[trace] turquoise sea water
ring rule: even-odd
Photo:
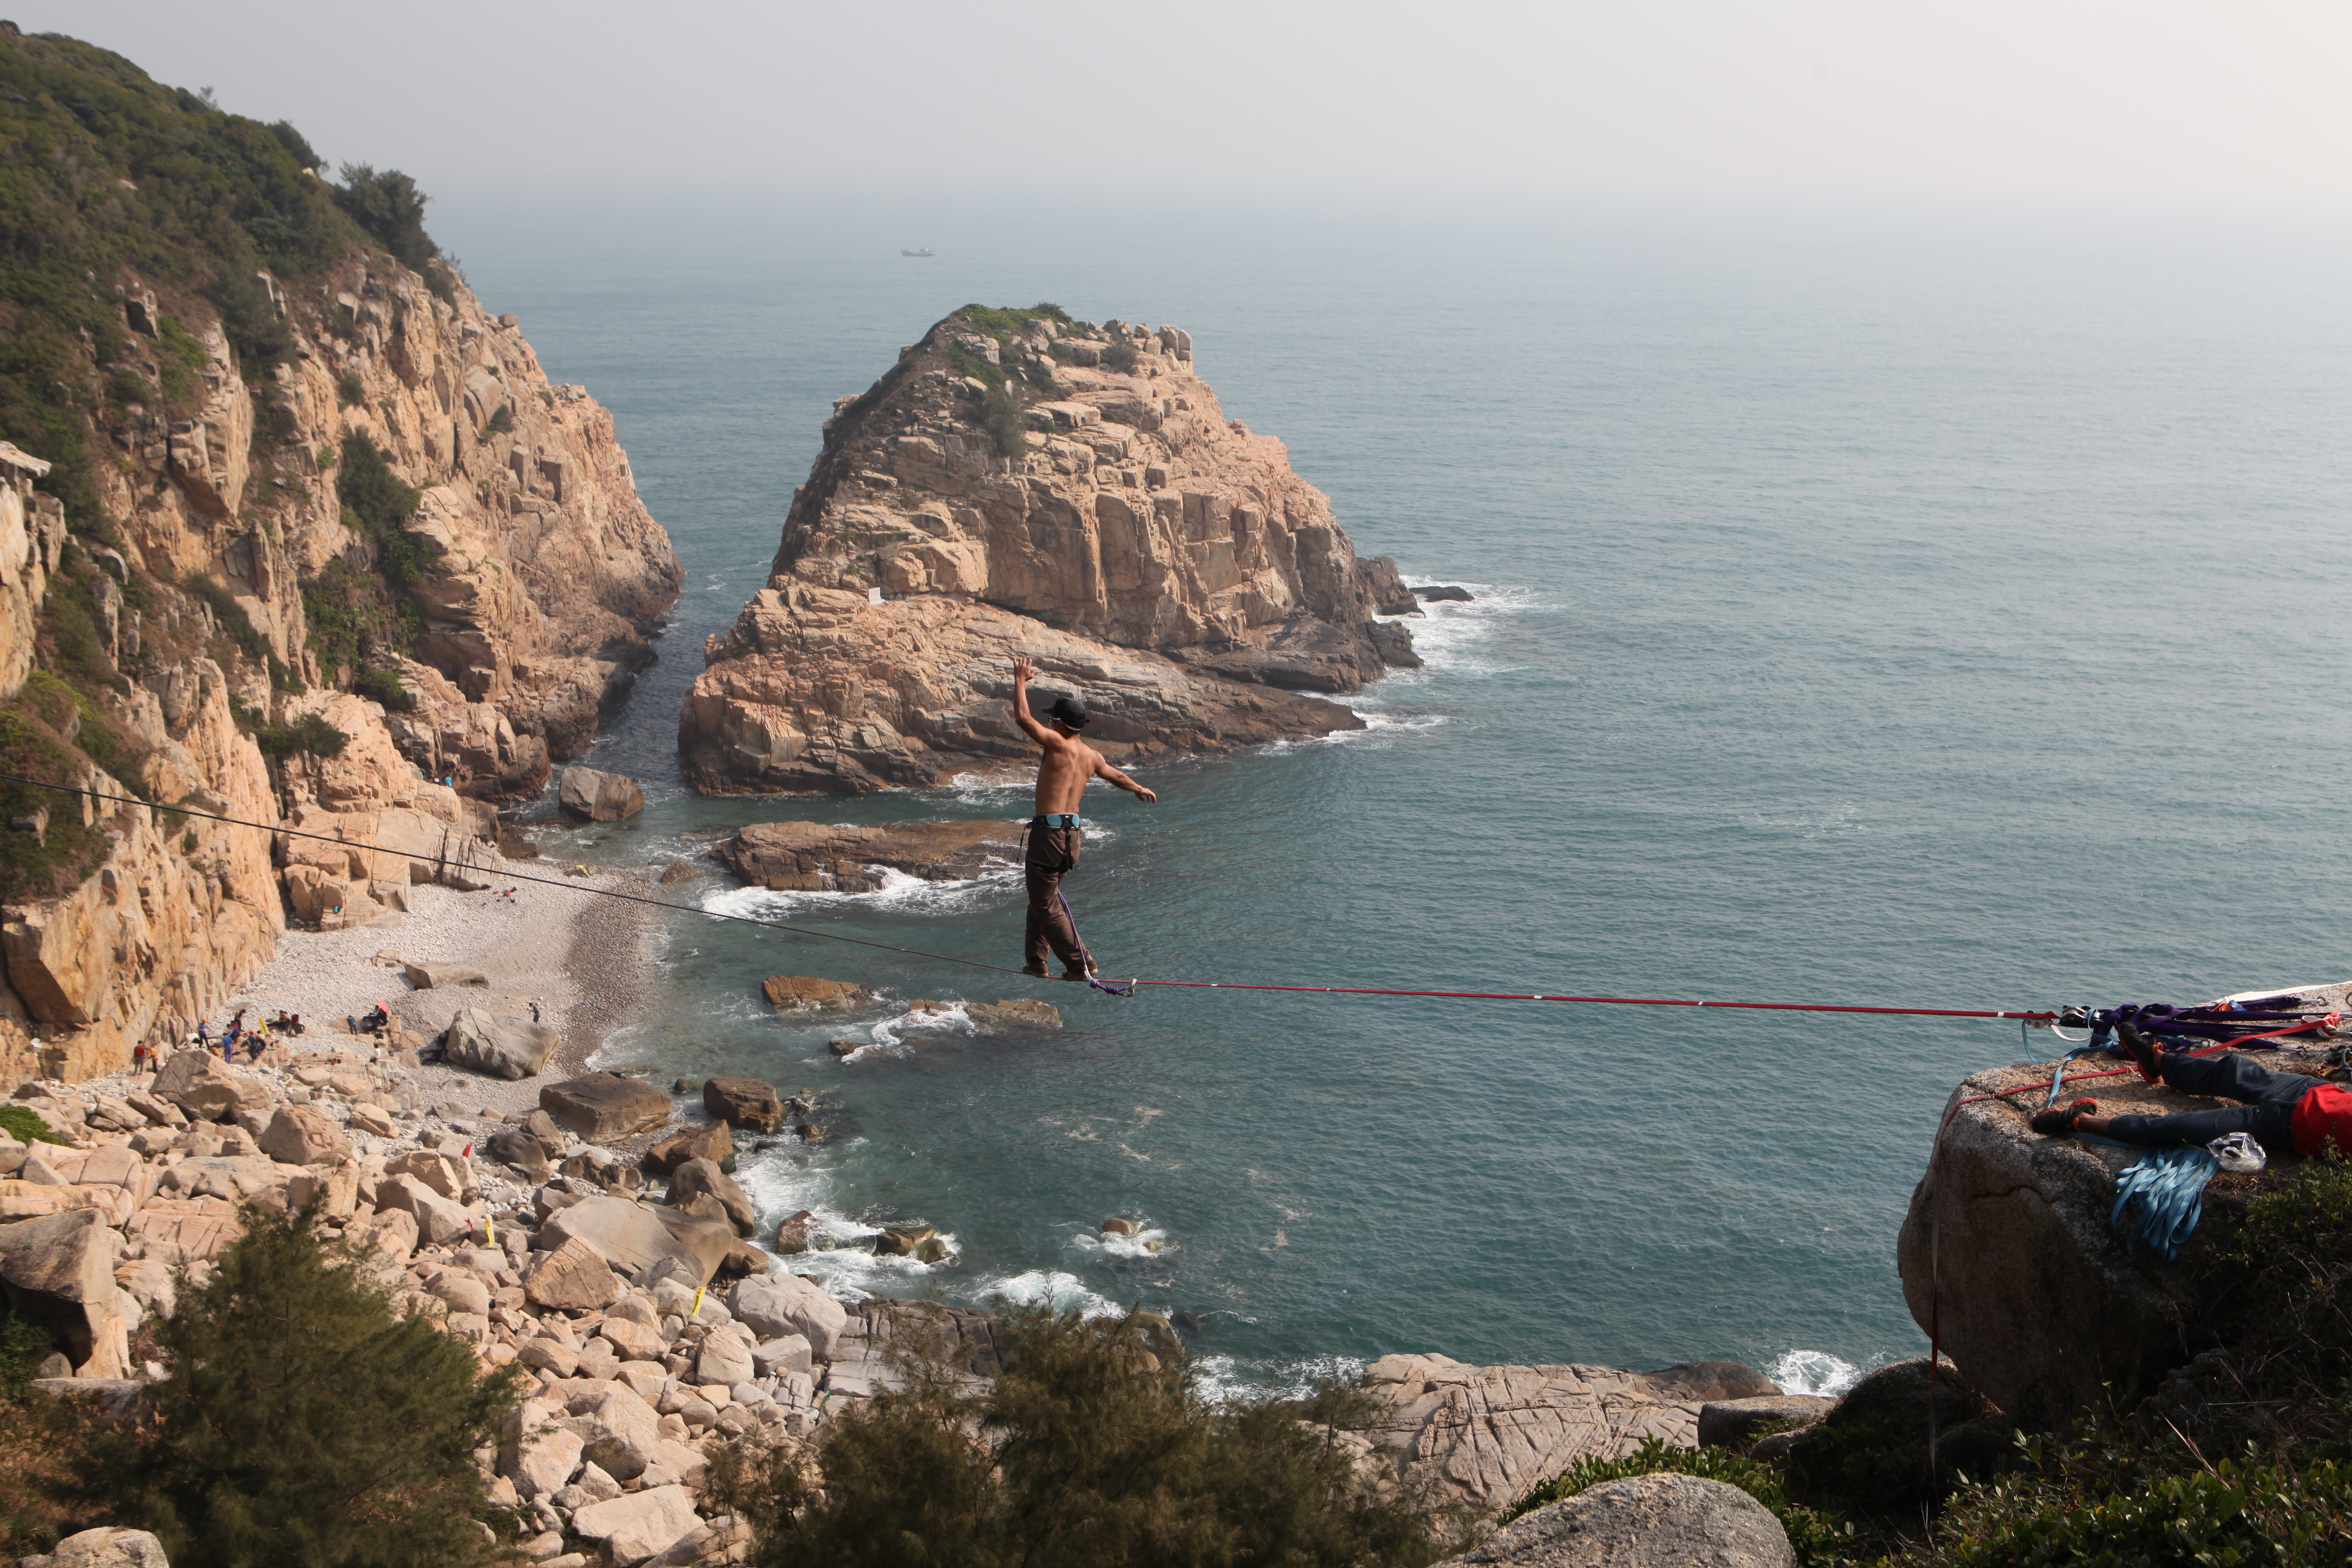
[[[680,199],[626,219],[454,204],[436,219],[492,310],[517,310],[550,372],[607,403],[689,582],[656,666],[590,759],[645,779],[653,805],[624,830],[566,835],[564,853],[641,864],[765,816],[860,822],[1027,815],[1024,794],[973,787],[846,800],[699,802],[677,782],[674,719],[701,645],[760,584],[834,396],[861,389],[936,317],[971,299],[1184,325],[1229,416],[1283,437],[1366,553],[1478,595],[1412,624],[1430,666],[1364,693],[1362,735],[1151,769],[1157,809],[1106,793],[1070,895],[1109,970],[1182,978],[1999,1008],[2171,1000],[2352,974],[2345,928],[2352,291],[2339,238],[2176,226],[1807,224],[1720,216],[1412,228],[1338,219],[1032,226],[785,207],[751,221]],[[952,1235],[964,1266],[936,1273],[840,1252],[806,1260],[847,1288],[1127,1304],[1201,1314],[1194,1348],[1235,1382],[1394,1351],[1635,1365],[1727,1355],[1818,1379],[1791,1352],[1864,1365],[1925,1349],[1900,1300],[1892,1243],[1951,1083],[2020,1051],[2014,1025],[1183,991],[1122,1000],[682,916],[663,919],[663,991],[604,1058],[691,1076],[741,1071],[840,1095],[839,1137],[744,1161],[769,1217],[812,1206],[844,1232],[918,1217]],[[754,989],[775,972],[858,980],[903,1001],[1041,994],[1065,1011],[1066,1037],[828,1054],[842,1028],[777,1021]],[[1006,964],[1018,963],[1021,898],[1010,879],[849,898],[742,893],[715,879],[682,890],[711,907]],[[1109,1214],[1139,1217],[1162,1251],[1094,1239]]]

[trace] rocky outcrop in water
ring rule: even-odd
[[[999,770],[1031,749],[1009,719],[1009,659],[1029,651],[1046,687],[1077,691],[1096,716],[1087,738],[1116,760],[1143,761],[1360,726],[1349,710],[1313,694],[1343,695],[1412,658],[1409,635],[1371,619],[1415,607],[1390,560],[1360,561],[1323,495],[1291,471],[1283,444],[1226,418],[1192,365],[1189,334],[971,309],[941,321],[866,394],[842,399],[809,480],[796,494],[771,578],[729,632],[714,637],[680,721],[679,747],[689,780],[704,792],[840,791],[942,782],[962,770]]]
[[[929,880],[966,880],[1018,863],[1023,829],[1003,822],[974,821],[862,826],[796,821],[750,824],[709,853],[747,881],[773,890],[874,891],[883,886],[886,869]]]

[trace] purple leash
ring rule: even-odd
[[[1097,990],[1117,997],[1126,998],[1133,995],[1133,984],[1123,990],[1097,980],[1094,976],[1095,966],[1080,933],[1066,895],[1057,887],[1055,896],[1069,924],[1079,951],[1081,963],[1085,967],[1087,984]]]

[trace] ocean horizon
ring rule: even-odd
[[[1161,805],[1097,798],[1072,901],[1110,973],[1297,984],[2009,1009],[2171,1000],[2345,977],[2334,934],[2345,881],[2342,598],[2352,586],[2352,294],[2335,228],[2208,217],[2021,214],[2008,220],[1612,209],[1583,219],[1486,211],[1418,229],[1406,215],[1252,212],[1191,223],[820,201],[761,207],[681,192],[629,221],[457,195],[432,219],[491,310],[515,310],[552,379],[583,383],[614,412],[641,490],[688,571],[659,657],[584,760],[646,784],[643,817],[549,836],[562,857],[626,865],[694,854],[743,821],[1025,817],[1027,791],[992,780],[861,797],[697,798],[677,774],[675,720],[702,646],[761,584],[835,396],[862,390],[934,321],[968,300],[1183,326],[1228,416],[1282,439],[1365,554],[1475,595],[1409,621],[1426,663],[1351,697],[1366,730],[1143,771]],[[1996,1022],[1196,992],[1116,999],[677,915],[656,924],[662,988],[598,1059],[693,1077],[736,1071],[839,1098],[835,1139],[746,1155],[739,1174],[770,1222],[805,1207],[844,1237],[916,1219],[950,1235],[962,1266],[940,1270],[844,1249],[795,1259],[849,1290],[1169,1311],[1223,1384],[1282,1383],[1396,1352],[1640,1367],[1730,1356],[1810,1390],[1926,1348],[1895,1279],[1894,1237],[1952,1084],[2047,1042]],[[1018,963],[1017,879],[810,896],[735,889],[720,876],[685,889],[699,906],[992,963]],[[826,1048],[838,1028],[774,1016],[756,994],[771,973],[857,980],[904,1004],[1041,995],[1069,1025],[1051,1044],[979,1039],[943,1005],[912,1047],[887,1022],[845,1062]],[[1110,1214],[1142,1224],[1133,1243],[1097,1234]]]

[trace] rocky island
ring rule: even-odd
[[[1146,761],[1361,727],[1352,711],[1330,700],[1414,659],[1409,632],[1373,617],[1415,611],[1391,559],[1360,560],[1324,495],[1291,471],[1283,443],[1227,418],[1193,367],[1192,337],[1180,329],[1076,322],[1052,305],[1017,313],[971,305],[936,324],[866,393],[840,398],[808,483],[796,493],[770,578],[729,631],[713,637],[678,727],[687,777],[705,793],[841,792],[944,783],[961,772],[1001,770],[1029,750],[1006,714],[1011,655],[1028,650],[1046,680],[1079,693],[1096,717],[1087,736],[1115,761]]]

